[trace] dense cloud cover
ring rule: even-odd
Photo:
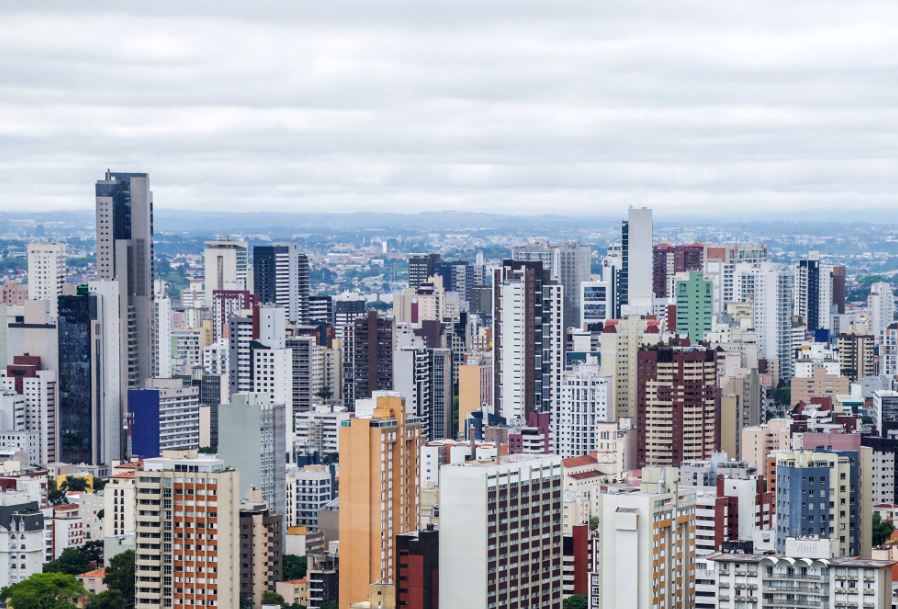
[[[316,211],[492,210],[497,212],[620,215],[628,203],[649,204],[664,216],[866,211],[884,216],[898,205],[898,2],[549,1],[420,1],[84,2],[40,2],[0,1],[0,211],[90,208],[93,183],[105,169],[150,171],[158,206],[173,209]]]

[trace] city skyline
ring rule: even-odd
[[[231,6],[201,2],[188,8],[163,1],[136,13],[105,2],[77,8],[60,3],[36,7],[5,2],[0,47],[13,60],[0,65],[5,97],[0,115],[0,164],[8,175],[0,192],[0,211],[79,209],[91,206],[87,185],[102,168],[152,172],[159,209],[303,211],[493,211],[498,213],[618,216],[630,204],[652,206],[660,217],[763,218],[822,212],[834,217],[884,218],[895,207],[894,94],[891,78],[897,42],[892,33],[898,9],[877,3],[724,6],[713,3],[544,6],[392,3],[375,7],[343,2],[317,6],[259,3]]]

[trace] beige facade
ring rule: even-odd
[[[416,419],[406,416],[404,399],[397,392],[374,392],[375,407],[371,418],[352,418],[340,427],[340,488],[339,529],[340,557],[339,608],[345,609],[357,603],[371,599],[373,589],[380,590],[384,587],[373,584],[391,584],[393,580],[395,536],[418,530],[420,525],[420,506],[419,459],[421,439],[420,427]]]
[[[458,373],[459,393],[458,433],[460,437],[464,437],[465,427],[465,421],[472,412],[479,411],[483,406],[492,407],[493,402],[492,393],[492,380],[493,372],[491,360],[484,356],[470,356],[464,364],[460,365]]]
[[[768,474],[768,455],[776,451],[787,450],[791,447],[790,419],[772,419],[764,425],[742,428],[742,459],[756,468],[758,472],[762,472],[770,480]]]
[[[811,378],[793,378],[791,382],[791,403],[796,405],[800,402],[809,403],[815,397],[835,399],[838,395],[845,395],[850,393],[850,380],[844,376],[833,374],[827,374],[826,369],[817,367],[813,370]]]

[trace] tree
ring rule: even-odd
[[[0,591],[0,600],[5,601],[16,609],[76,609],[78,601],[88,593],[74,576],[62,573],[40,573],[33,575],[25,580],[7,587]]]
[[[300,556],[285,554],[283,557],[283,577],[286,581],[304,578],[307,570],[307,560],[305,556]]]
[[[336,601],[327,601],[321,605],[321,609],[338,609],[338,605]]]
[[[59,505],[67,503],[64,491],[58,489],[55,480],[51,478],[48,482],[48,503],[51,505]]]
[[[93,540],[87,542],[78,548],[82,555],[90,562],[97,566],[102,565],[103,561],[104,544],[102,540]]]
[[[262,605],[276,605],[280,606],[284,604],[285,600],[282,595],[276,592],[268,590],[264,592],[262,598]]]
[[[589,530],[591,531],[595,531],[599,526],[599,518],[596,516],[592,516],[588,518]]]
[[[217,450],[213,447],[201,447],[197,450],[201,454],[216,454]]]
[[[91,570],[92,566],[86,557],[76,548],[66,548],[57,559],[44,564],[43,569],[43,573],[62,573],[72,575],[78,575]]]
[[[879,514],[875,513],[872,519],[872,543],[875,547],[883,544],[888,540],[895,528],[893,523],[888,520],[882,520]]]
[[[135,578],[135,553],[132,549],[112,557],[105,573],[104,582],[110,590],[115,590],[120,593],[125,602],[121,607],[133,607],[135,594],[134,586]]]
[[[588,609],[588,603],[586,595],[573,595],[564,600],[563,609]]]
[[[791,406],[791,386],[787,384],[783,384],[774,390],[774,398],[775,402],[779,405],[786,406]]]
[[[331,398],[333,393],[331,389],[325,386],[321,388],[317,393],[316,391],[316,396],[326,402]]]
[[[122,609],[129,606],[122,593],[114,589],[110,589],[97,595],[90,600],[84,609]]]
[[[78,491],[83,492],[88,490],[87,479],[79,476],[70,475],[63,480],[61,487],[62,490],[71,491]]]

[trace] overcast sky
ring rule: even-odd
[[[661,216],[811,213],[815,218],[853,208],[859,219],[898,210],[898,2],[636,1],[427,0],[351,2],[306,0],[224,2],[31,2],[0,1],[0,211],[91,208],[94,182],[106,168],[150,172],[158,208],[179,209],[351,211],[483,210],[510,213],[553,213],[619,216],[630,203],[652,205]]]

